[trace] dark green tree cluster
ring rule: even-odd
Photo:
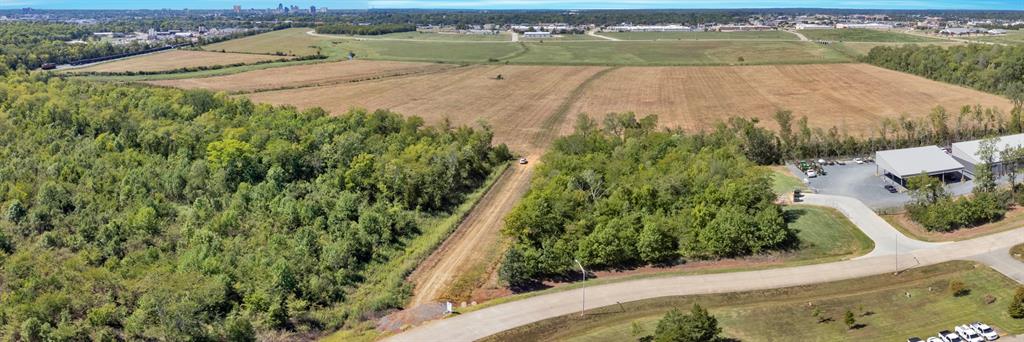
[[[534,176],[531,190],[506,219],[505,233],[513,241],[500,270],[501,276],[513,286],[529,285],[534,280],[561,274],[573,267],[574,258],[593,268],[610,268],[677,261],[680,257],[709,258],[749,255],[788,246],[795,241],[795,234],[786,224],[779,206],[775,204],[768,174],[746,158],[739,147],[743,139],[728,131],[704,135],[687,135],[679,131],[657,131],[655,117],[637,119],[631,113],[608,115],[601,128],[587,116],[579,116],[574,134],[557,139]]]
[[[205,92],[93,83],[15,72],[0,81],[0,191],[0,335],[5,340],[246,340],[258,333],[277,330],[312,331],[335,328],[400,304],[409,291],[398,275],[392,290],[369,297],[353,297],[393,259],[403,256],[404,247],[421,231],[420,222],[436,215],[444,215],[510,156],[504,146],[492,147],[489,129],[426,127],[418,117],[404,118],[391,112],[354,110],[333,118],[321,110],[268,106]]]
[[[52,63],[61,64],[79,60],[143,51],[155,47],[147,44],[135,43],[120,45],[116,45],[101,41],[89,40],[82,44],[70,44],[66,42],[77,39],[88,39],[92,32],[88,27],[80,25],[57,23],[11,22],[2,22],[0,26],[0,68],[14,69],[20,66],[30,69],[35,69],[46,63]]]
[[[999,220],[1003,218],[1012,200],[1008,191],[996,189],[993,180],[986,181],[983,177],[976,178],[975,193],[970,197],[953,198],[946,193],[943,187],[943,181],[936,177],[922,174],[909,178],[907,187],[915,201],[906,206],[907,212],[911,219],[917,222],[930,231],[948,232],[963,228],[968,228]],[[985,183],[991,181],[991,186]]]
[[[379,35],[391,33],[416,31],[416,26],[409,24],[386,24],[364,25],[340,24],[329,24],[316,27],[317,33],[326,34],[364,35]]]
[[[720,340],[721,329],[718,325],[717,319],[706,310],[696,303],[691,309],[690,313],[686,314],[681,313],[678,309],[672,309],[661,319],[657,322],[655,334],[649,340],[657,342],[712,342]]]
[[[1007,95],[1012,97],[1024,89],[1018,89],[1024,82],[1024,45],[1002,45],[974,44],[943,47],[932,45],[921,46],[909,44],[898,46],[876,46],[863,58],[866,62],[886,68],[914,74],[931,79],[970,87],[984,91]]]

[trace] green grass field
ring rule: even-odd
[[[1006,35],[992,36],[988,36],[968,37],[964,39],[984,42],[988,42],[1008,44],[1024,44],[1024,30],[1009,30]]]
[[[912,336],[926,337],[959,324],[982,321],[994,326],[1000,333],[1024,333],[1024,320],[1014,320],[1007,315],[1006,306],[1018,284],[989,268],[969,262],[948,262],[942,264],[905,271],[897,276],[889,274],[837,282],[781,289],[737,293],[661,298],[629,303],[592,310],[584,317],[574,314],[547,320],[492,336],[489,340],[626,341],[652,334],[657,321],[672,307],[687,310],[694,303],[699,303],[717,317],[726,336],[744,341],[902,341]],[[971,292],[963,297],[953,297],[947,286],[954,280],[962,281]],[[853,311],[861,328],[849,330],[842,321],[845,310]],[[812,314],[815,308],[832,321],[821,323]],[[986,304],[983,299],[989,295],[995,297],[995,303]]]
[[[801,245],[799,251],[793,252],[787,261],[794,262],[800,262],[824,260],[836,260],[866,254],[874,248],[874,243],[844,216],[839,212],[830,208],[802,205],[793,205],[785,207],[785,213],[788,219],[792,219],[790,227],[797,230]]]
[[[484,63],[491,59],[497,60],[507,58],[523,51],[522,45],[515,43],[490,43],[486,44],[463,42],[434,41],[428,42],[376,40],[334,40],[329,43],[332,47],[345,53],[351,51],[356,54],[357,58],[387,60],[410,61],[431,61],[451,63]]]
[[[809,39],[814,40],[820,40],[850,42],[930,42],[943,41],[938,39],[907,34],[894,31],[887,31],[867,29],[826,29],[822,30],[803,30],[797,31]]]
[[[368,39],[403,39],[416,40],[439,41],[511,41],[511,35],[505,33],[501,33],[497,35],[458,34],[439,33],[427,32],[399,32],[380,35],[358,36],[353,36]],[[337,37],[354,37],[352,36],[339,36]]]
[[[317,54],[317,47],[321,47],[326,39],[305,34],[312,29],[306,28],[290,28],[252,36],[246,37],[203,46],[203,50],[266,54],[280,54],[300,56]]]
[[[622,65],[648,66],[659,65],[720,65],[743,64],[786,64],[848,62],[850,58],[832,49],[811,43],[795,41],[721,41],[621,41],[567,42],[562,43],[556,42],[532,43],[525,44],[529,51],[511,59],[511,63],[536,64]]]
[[[797,36],[793,34],[781,31],[755,31],[751,32],[607,32],[599,33],[602,35],[623,40],[731,40],[800,40]]]
[[[784,166],[770,167],[771,172],[773,192],[778,195],[787,195],[796,189],[806,190],[808,187],[798,178],[790,173],[788,169]]]

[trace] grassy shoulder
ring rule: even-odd
[[[546,320],[491,336],[487,340],[496,341],[531,340],[602,341],[634,340],[641,336],[652,334],[657,321],[671,308],[688,308],[694,303],[698,303],[711,311],[718,319],[725,336],[747,341],[797,340],[804,341],[871,340],[901,341],[911,336],[926,337],[959,324],[975,321],[983,321],[995,327],[1002,334],[1024,333],[1024,320],[1014,320],[1006,313],[1006,303],[1012,298],[1016,283],[988,267],[968,262],[956,261],[906,271],[896,276],[889,274],[829,283],[779,289],[734,293],[660,298],[589,310],[584,318],[574,314]],[[947,288],[952,281],[962,281],[970,291],[967,295],[955,298]],[[845,310],[856,312],[856,321],[863,326],[848,330],[842,321]],[[821,324],[813,313],[820,310],[820,317],[832,319]],[[986,296],[994,296],[995,302],[986,304]]]
[[[963,228],[947,233],[941,232],[929,231],[919,224],[915,222],[905,213],[880,215],[895,228],[907,236],[919,240],[933,242],[958,241],[1001,232],[1017,228],[1024,227],[1024,208],[1018,207],[1014,207],[1012,210],[1008,211],[1003,219],[998,221],[971,228]]]
[[[851,62],[850,58],[830,48],[807,42],[794,41],[686,40],[666,41],[611,41],[526,43],[527,52],[509,59],[510,63],[523,64],[552,65],[603,65],[668,66],[790,64]]]
[[[923,36],[911,35],[896,31],[890,31],[867,29],[826,29],[822,30],[803,30],[797,31],[809,39],[814,40],[839,41],[842,42],[903,42],[907,43],[924,42],[931,42],[942,41],[938,39]]]
[[[792,220],[789,225],[797,231],[802,246],[799,250],[766,256],[757,256],[749,258],[685,264],[680,266],[621,276],[601,277],[581,282],[565,284],[539,291],[527,292],[495,299],[476,306],[458,309],[459,312],[465,313],[504,303],[549,293],[574,289],[585,285],[590,286],[645,278],[747,271],[821,263],[848,259],[868,253],[874,248],[874,242],[860,231],[857,227],[838,211],[830,208],[806,205],[795,205],[785,207],[787,219]]]
[[[424,227],[422,233],[408,243],[402,255],[389,258],[390,262],[378,268],[378,272],[374,272],[357,291],[353,293],[350,300],[363,301],[372,301],[375,296],[387,296],[391,293],[403,292],[407,295],[411,295],[411,288],[395,288],[396,286],[403,287],[409,287],[408,283],[404,282],[405,277],[452,233],[467,215],[507,169],[510,164],[504,164],[494,170],[481,187],[467,196],[464,202],[449,215],[423,218],[419,226]],[[372,322],[363,322],[362,325],[334,333],[324,338],[325,341],[370,341],[376,339],[377,333],[373,328]]]
[[[1011,248],[1009,252],[1012,257],[1020,261],[1024,262],[1024,244],[1020,244],[1015,246]]]
[[[781,196],[788,195],[797,189],[804,190],[808,190],[807,186],[803,181],[792,174],[786,166],[772,166],[768,167],[771,172],[773,192]]]

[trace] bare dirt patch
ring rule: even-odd
[[[471,292],[481,285],[495,265],[504,249],[500,236],[504,218],[528,189],[534,163],[524,165],[516,165],[508,169],[451,236],[426,260],[410,275],[409,280],[415,284],[414,296],[411,300],[409,307],[414,307],[427,303],[443,299],[458,302],[469,300]]]
[[[482,120],[493,128],[496,142],[506,143],[515,151],[529,155],[541,153],[545,147],[535,142],[535,136],[540,132],[561,126],[561,122],[547,122],[553,127],[544,127],[548,117],[557,113],[558,109],[583,82],[605,68],[600,67],[533,66],[505,66],[479,65],[437,73],[375,81],[341,84],[330,86],[256,93],[247,95],[254,101],[276,104],[290,104],[302,108],[318,106],[339,114],[353,106],[372,109],[387,108],[403,114],[420,116],[429,124],[441,123],[447,118],[454,125],[475,125]],[[500,74],[503,80],[495,79]]]
[[[292,88],[323,86],[335,84],[442,71],[457,67],[451,64],[397,62],[383,61],[368,61],[356,60],[302,65],[265,69],[242,73],[213,77],[188,79],[166,80],[147,82],[156,85],[183,88],[198,88],[236,93],[254,92]]]
[[[143,71],[150,72],[167,71],[182,68],[208,66],[229,65],[239,63],[248,64],[271,60],[277,60],[288,57],[263,55],[184,50],[172,50],[164,52],[156,53],[98,64],[92,66],[71,70],[75,72],[125,72],[132,71],[136,72]]]
[[[1006,98],[864,64],[820,64],[816,65],[775,65],[755,66],[622,68],[611,72],[586,90],[571,112],[582,112],[600,117],[609,112],[633,111],[639,115],[654,114],[659,117],[659,123],[666,126],[677,126],[692,130],[711,128],[715,123],[732,116],[755,117],[766,123],[766,127],[776,128],[771,118],[774,112],[781,109],[792,110],[795,116],[807,116],[811,127],[838,127],[840,131],[855,134],[867,134],[875,131],[881,119],[906,113],[912,116],[923,116],[933,107],[941,105],[954,112],[964,105],[996,106],[1008,112],[1012,105]],[[562,127],[563,132],[571,131],[571,122]]]

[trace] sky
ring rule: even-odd
[[[979,9],[1002,10],[1024,10],[1024,0],[673,0],[461,0],[309,0],[297,1],[267,0],[0,0],[0,9],[31,7],[43,9],[155,9],[163,8],[228,9],[237,4],[245,8],[264,8],[275,7],[280,3],[307,8],[311,5],[333,9],[400,8],[470,9],[633,9],[656,8],[844,8],[867,9]]]

